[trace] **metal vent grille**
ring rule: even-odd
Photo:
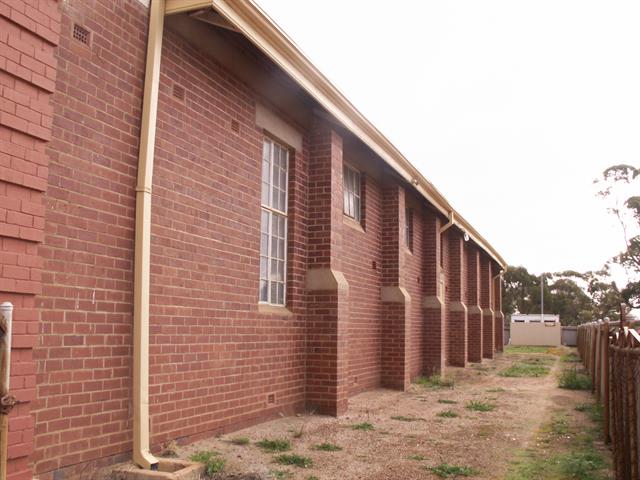
[[[185,88],[180,85],[176,84],[174,84],[173,89],[173,97],[181,101],[184,101],[185,97]]]
[[[90,41],[90,31],[78,24],[74,24],[73,29],[73,38],[77,40],[86,45],[89,45]]]
[[[240,125],[238,121],[236,120],[232,120],[231,123],[231,130],[236,133],[239,133],[240,129]]]

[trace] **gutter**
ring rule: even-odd
[[[134,270],[134,319],[133,352],[134,356],[133,375],[134,402],[133,447],[133,460],[142,469],[158,470],[158,460],[150,453],[149,388],[149,317],[150,271],[151,203],[151,196],[159,84],[161,56],[165,10],[165,0],[152,0],[150,8],[149,25],[142,112],[136,193],[135,243]]]
[[[295,44],[253,0],[238,1],[226,0],[167,0],[171,6],[167,13],[174,13],[194,10],[206,4],[212,7],[233,26],[294,80],[304,90],[316,100],[323,108],[371,149],[403,178],[415,187],[417,191],[441,213],[447,217],[453,211],[458,219],[457,225],[464,231],[503,268],[508,264],[498,253],[450,204],[431,182],[423,176],[395,146],[359,112],[349,101],[310,61]]]

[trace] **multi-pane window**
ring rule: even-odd
[[[279,305],[285,305],[286,287],[287,214],[288,171],[289,159],[289,153],[286,148],[265,137],[263,146],[262,175],[260,270],[260,285],[259,298],[261,302]]]
[[[405,244],[410,251],[413,251],[413,236],[414,232],[413,225],[413,210],[410,208],[405,208],[405,223],[404,234]]]
[[[343,171],[343,196],[344,200],[343,209],[343,213],[359,222],[361,221],[361,174],[356,170],[346,165],[345,164]]]

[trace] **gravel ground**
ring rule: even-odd
[[[590,400],[588,392],[571,392],[557,388],[558,357],[538,354],[503,354],[492,360],[470,365],[467,369],[449,368],[446,375],[455,381],[454,388],[430,388],[415,384],[406,393],[380,389],[360,394],[350,399],[348,414],[339,418],[311,415],[286,417],[248,428],[217,438],[200,441],[178,449],[179,457],[187,458],[196,451],[215,450],[226,459],[225,472],[232,475],[253,474],[250,478],[311,480],[315,479],[348,480],[355,479],[384,480],[439,479],[429,468],[444,463],[476,469],[475,479],[504,479],[515,452],[524,448],[535,438],[535,432],[542,423],[548,421],[558,404],[569,406]],[[309,457],[314,464],[308,468],[278,465],[274,460],[278,453],[265,453],[255,443],[263,439],[287,439],[291,445],[290,453]],[[533,378],[507,378],[497,374],[518,360],[546,357],[552,370],[549,376]],[[465,407],[473,400],[493,405],[495,410],[484,412],[471,411]],[[328,443],[342,447],[340,451],[318,451],[313,446]],[[374,426],[371,431],[357,430],[351,426],[367,422]],[[241,437],[249,439],[248,445],[235,445],[230,440]],[[458,415],[450,418],[439,416],[446,409]]]

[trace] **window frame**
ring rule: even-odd
[[[414,230],[414,212],[412,208],[408,206],[405,206],[405,214],[404,237],[404,243],[407,249],[413,254]]]
[[[361,224],[363,219],[362,212],[363,197],[362,192],[362,172],[351,165],[347,163],[343,163],[343,215]],[[353,195],[354,215],[351,215],[348,210],[348,206],[347,195]],[[357,180],[357,185],[353,185],[354,188],[348,188],[347,182],[348,172],[353,175],[353,179]],[[355,208],[356,202],[357,198],[357,209]],[[357,187],[357,191],[356,193],[355,187]]]
[[[259,269],[259,279],[258,298],[259,304],[280,307],[285,307],[287,302],[288,236],[289,219],[288,212],[289,181],[291,149],[286,145],[264,134],[263,141],[263,147],[261,163],[260,236]],[[274,169],[283,167],[276,167],[275,156],[276,149],[285,154],[284,177],[284,191],[281,183],[277,185],[274,181]],[[278,231],[274,232],[274,216],[282,219],[284,223],[282,238]],[[273,255],[274,238],[278,242],[282,240],[282,253],[281,257]],[[265,182],[265,172],[264,168],[267,145],[269,154],[269,162],[268,181]],[[278,205],[274,207],[274,200],[279,193],[284,193],[284,201],[275,201]],[[277,273],[279,263],[282,263],[282,279],[278,282]],[[268,204],[263,203],[265,183],[268,189]],[[267,235],[267,251],[263,252],[263,235]],[[262,292],[263,281],[266,282],[266,299],[263,299]],[[279,302],[278,288],[278,284],[282,284],[282,298]],[[276,264],[276,279],[272,280],[274,260]],[[262,264],[263,258],[266,259],[266,271],[263,272]],[[276,286],[275,299],[272,293],[272,286],[275,282]],[[267,223],[265,232],[263,217],[267,213]]]

